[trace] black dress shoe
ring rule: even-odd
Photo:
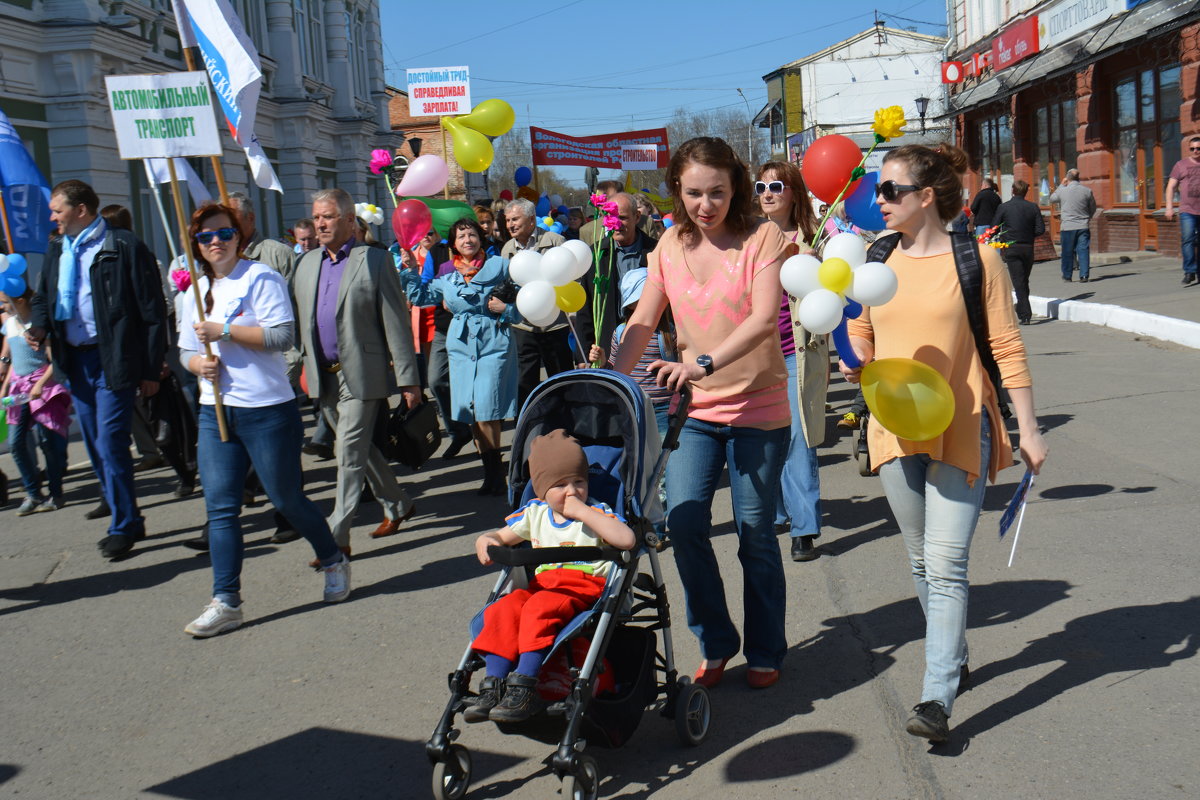
[[[199,537],[183,541],[184,546],[197,551],[205,552],[209,552],[209,527],[207,522],[206,522]]]
[[[92,509],[85,513],[85,519],[92,520],[100,519],[111,515],[111,510],[105,501],[103,501]]]
[[[314,456],[319,460],[329,460],[334,458],[334,452],[331,446],[322,444],[309,442],[302,447],[302,451],[306,454]]]
[[[181,479],[173,494],[174,498],[184,498],[189,496],[195,492],[195,480],[194,477],[189,481]]]
[[[1197,273],[1185,273],[1181,282],[1185,286],[1197,282]]]
[[[162,467],[165,463],[164,459],[158,455],[150,455],[142,458],[134,464],[133,472],[138,473]]]
[[[294,528],[278,528],[270,538],[270,542],[276,544],[281,544],[293,542],[301,538],[301,536]]]
[[[112,534],[107,537],[100,547],[101,554],[111,560],[124,555],[132,550],[135,541],[135,537],[124,534]]]
[[[451,440],[442,457],[446,459],[452,459],[456,457],[466,445],[472,441],[472,437],[469,432],[464,434],[456,434]]]
[[[791,556],[793,561],[800,562],[805,562],[817,559],[819,555],[813,543],[815,537],[810,535],[795,537],[792,539],[791,550]]]

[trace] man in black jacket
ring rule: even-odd
[[[1000,226],[998,240],[1012,243],[1001,251],[1009,271],[1017,298],[1016,312],[1021,324],[1029,324],[1032,316],[1029,300],[1029,278],[1033,263],[1034,240],[1045,232],[1045,223],[1039,206],[1025,199],[1030,187],[1028,183],[1020,179],[1015,179],[1012,188],[1012,199],[1001,204],[997,210],[993,221],[994,225]]]
[[[628,270],[647,267],[647,257],[659,240],[646,234],[638,227],[641,216],[635,198],[624,192],[615,194],[611,199],[617,204],[621,226],[612,236],[603,239],[600,246],[598,261],[603,275],[610,270],[600,332],[594,331],[593,310],[596,268],[595,262],[582,280],[588,298],[575,318],[582,353],[587,354],[592,344],[598,345],[610,357],[611,337],[619,321],[621,312],[620,281]]]
[[[993,180],[985,178],[982,183],[982,187],[973,200],[970,207],[970,212],[975,225],[976,235],[980,235],[995,224],[994,216],[997,209],[1002,203],[1002,199]]]
[[[32,304],[32,325],[25,338],[36,348],[48,340],[56,374],[67,377],[86,446],[112,518],[107,535],[99,544],[102,555],[114,559],[127,553],[146,532],[137,504],[130,447],[131,422],[136,391],[148,398],[156,393],[167,344],[168,326],[160,277],[153,255],[133,233],[108,227],[97,211],[100,202],[92,187],[80,181],[70,180],[56,184],[51,193],[51,218],[61,236],[50,243]]]

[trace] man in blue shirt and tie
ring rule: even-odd
[[[153,255],[133,233],[108,227],[98,212],[99,199],[92,187],[81,181],[68,179],[51,190],[51,219],[61,236],[50,243],[32,304],[32,325],[25,338],[36,348],[48,342],[56,373],[68,378],[85,445],[100,483],[103,500],[112,516],[107,536],[98,543],[103,556],[114,559],[124,556],[146,532],[137,504],[130,447],[131,420],[137,391],[147,398],[157,392],[167,344],[168,326],[160,276]]]

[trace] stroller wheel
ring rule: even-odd
[[[674,719],[677,735],[683,744],[689,746],[698,746],[707,738],[711,723],[711,705],[707,687],[688,682],[680,685],[675,701]]]
[[[470,780],[472,765],[470,753],[464,745],[454,744],[450,746],[447,760],[438,762],[434,765],[432,783],[433,796],[439,800],[461,800],[466,794]]]
[[[562,781],[562,797],[572,800],[595,800],[598,796],[598,786],[599,782],[598,767],[594,758],[587,755],[579,755],[577,773],[565,775]]]
[[[867,477],[872,475],[870,462],[869,449],[867,439],[867,415],[864,413],[860,429],[854,432],[852,440],[852,453],[857,465],[860,476]]]

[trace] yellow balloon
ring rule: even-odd
[[[442,116],[441,125],[451,134],[453,141],[454,158],[466,172],[480,173],[486,171],[494,159],[494,148],[485,135],[474,130],[461,126],[455,118]]]
[[[861,385],[866,402],[874,418],[886,429],[902,439],[913,441],[927,441],[937,438],[946,430],[953,418],[955,407],[954,395],[946,379],[932,367],[916,360],[904,358],[889,358],[872,362],[865,366],[861,374]]]
[[[841,295],[850,285],[853,279],[852,269],[844,259],[833,257],[824,260],[819,267],[818,277],[823,287]]]
[[[555,287],[556,303],[561,310],[568,313],[573,313],[581,309],[586,301],[586,293],[582,285],[573,281],[561,286]]]
[[[477,104],[469,114],[457,118],[458,123],[488,136],[496,137],[508,132],[513,126],[515,122],[515,112],[507,102],[497,99],[490,99]]]

